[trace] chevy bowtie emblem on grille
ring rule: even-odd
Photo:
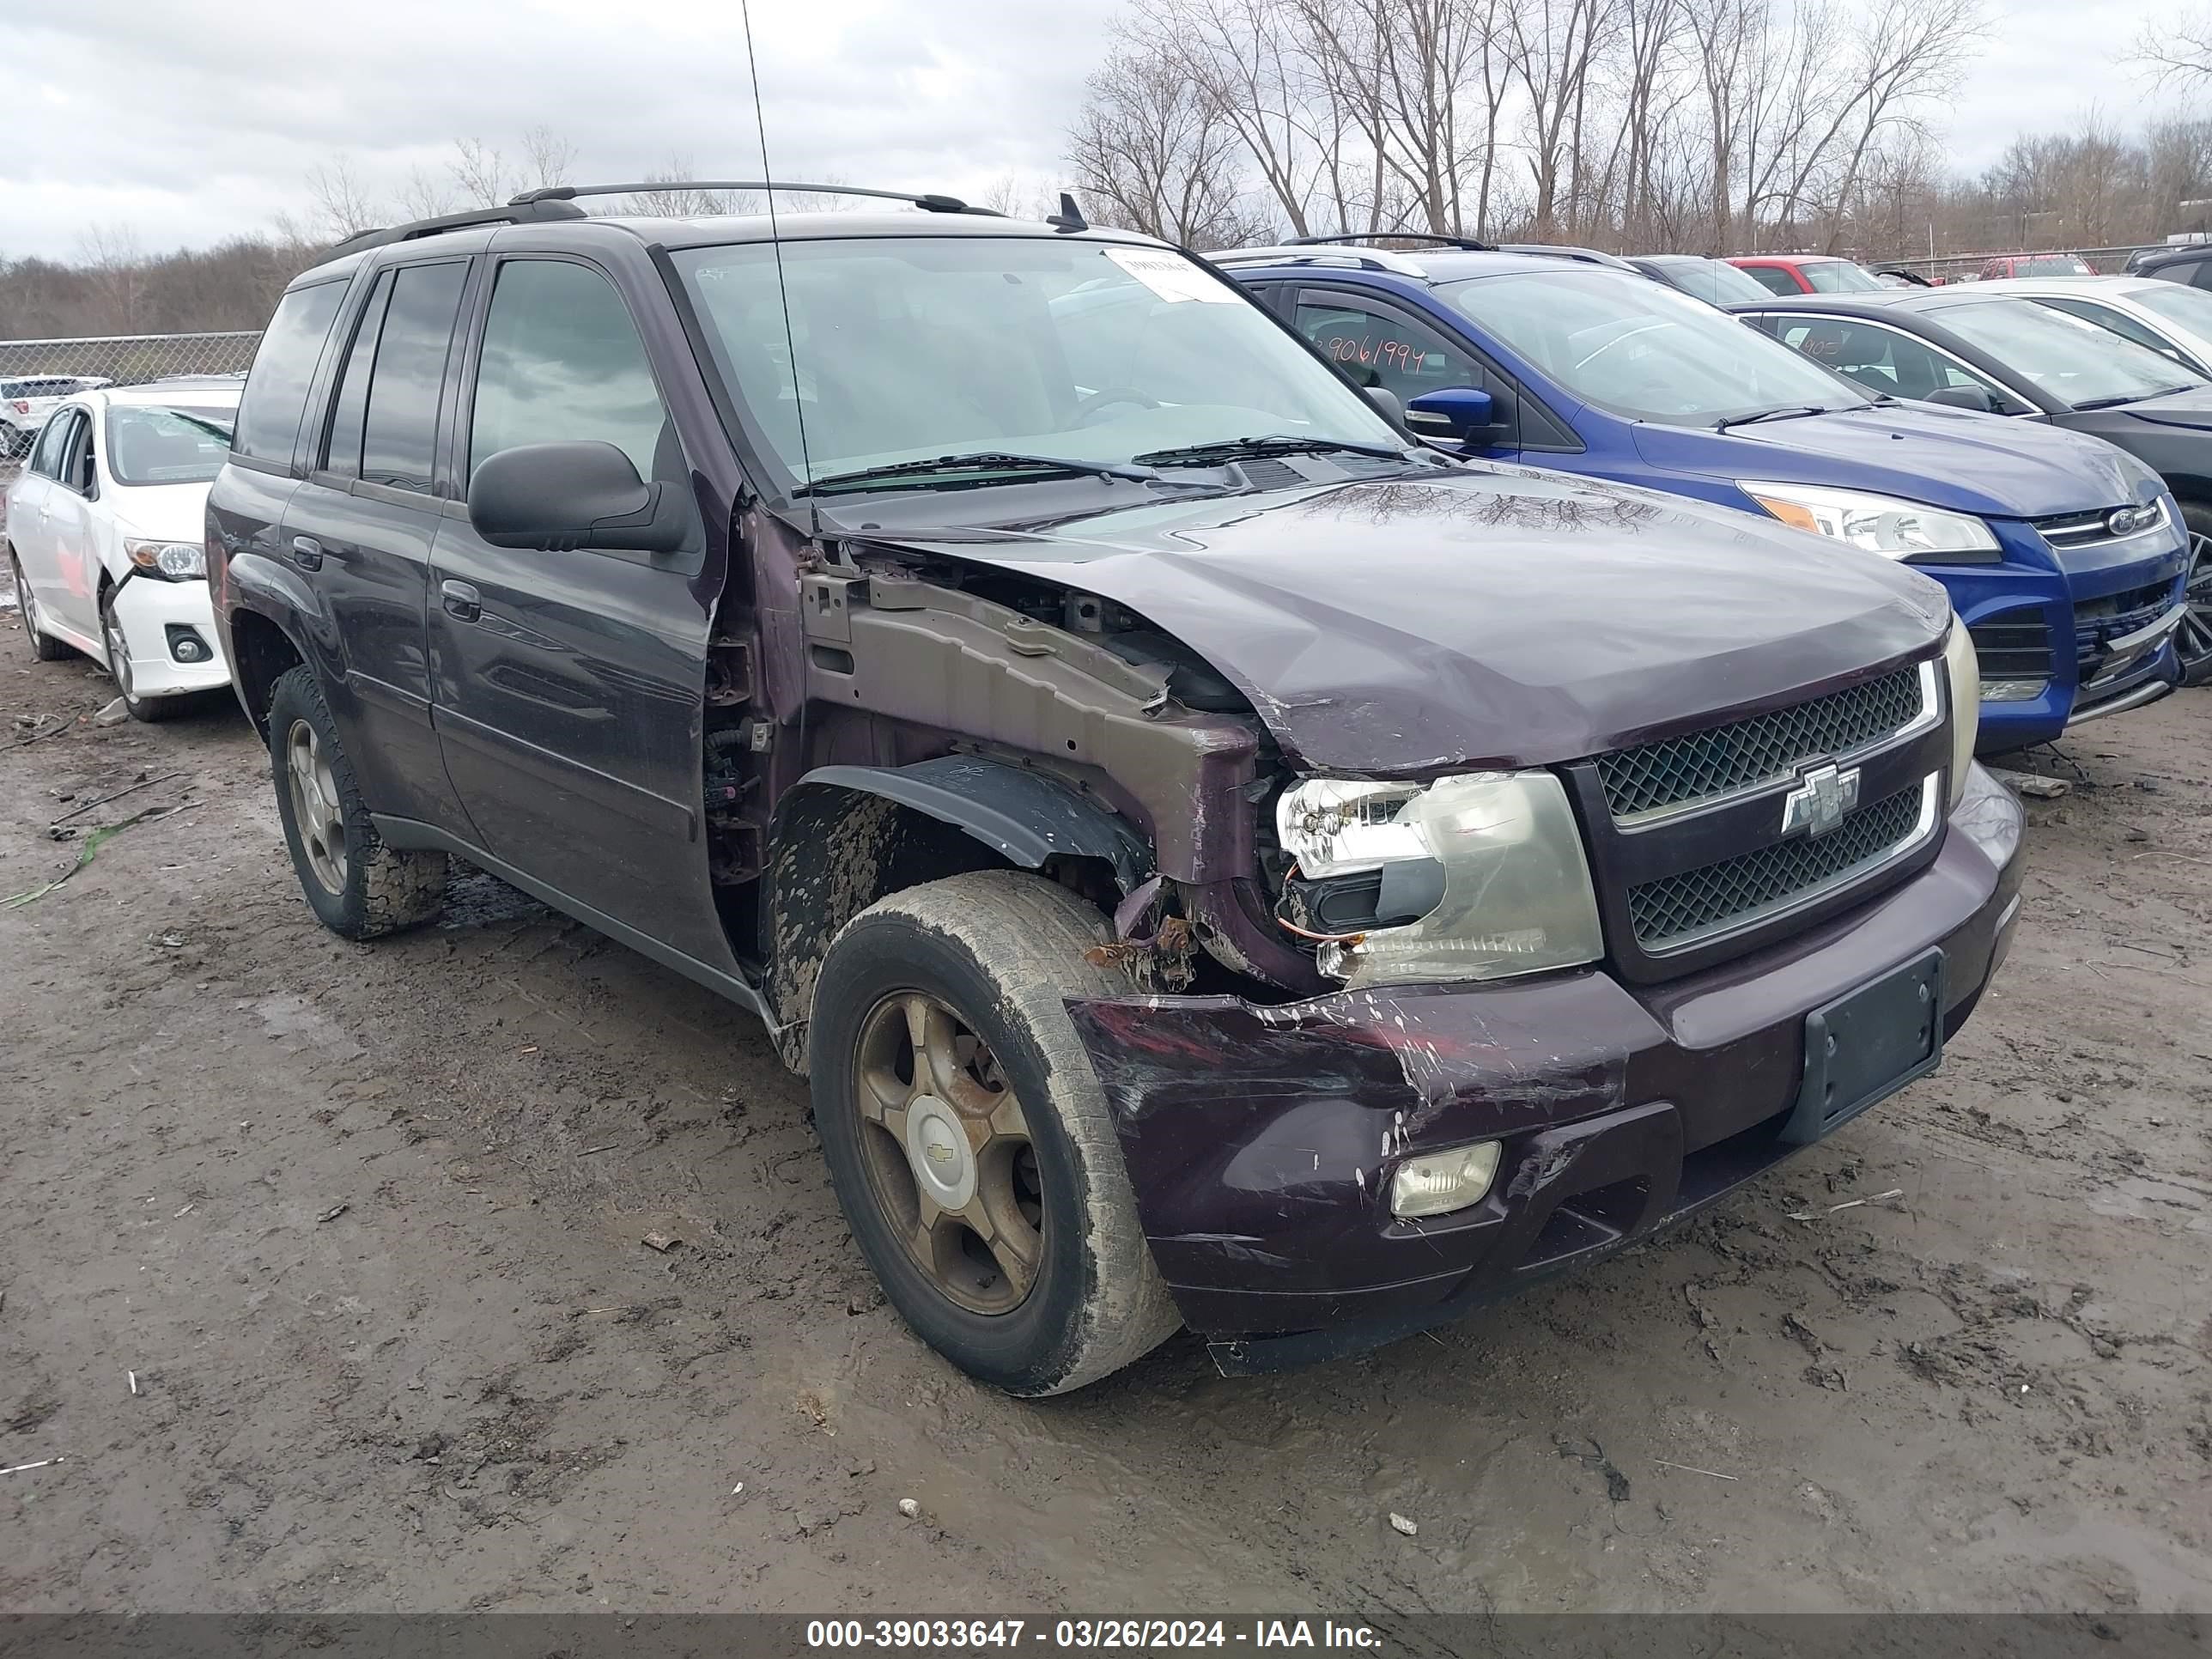
[[[1815,838],[1838,829],[1857,804],[1860,782],[1859,769],[1839,770],[1834,764],[1825,764],[1804,773],[1799,785],[1784,798],[1783,836],[1788,836],[1802,831]]]

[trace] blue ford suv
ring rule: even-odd
[[[1982,652],[1979,751],[1997,753],[2053,738],[2072,724],[2140,706],[2165,695],[2179,677],[2171,633],[2179,617],[2188,542],[2178,508],[2156,472],[2112,444],[1954,406],[1879,397],[1708,306],[1641,276],[1538,254],[1454,249],[1415,256],[1364,247],[1290,246],[1218,254],[1213,258],[1359,384],[1395,394],[1413,429],[1479,457],[1581,473],[1757,513],[1913,565],[1942,581]],[[2022,613],[2041,617],[2034,641],[2016,638]],[[2051,649],[2051,641],[2091,641],[2078,651]]]

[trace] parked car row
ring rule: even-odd
[[[1220,256],[1226,267],[1362,384],[1387,389],[1402,402],[1415,428],[1484,456],[1609,479],[1771,517],[1920,567],[1943,583],[1984,653],[1979,748],[1995,753],[2049,739],[2078,720],[2120,711],[2164,695],[2178,672],[2170,639],[2186,617],[2180,599],[2191,532],[2160,475],[2160,460],[2057,428],[2076,422],[2116,430],[2131,417],[2112,412],[2010,425],[1940,405],[1990,406],[1978,382],[1953,381],[1899,345],[1884,344],[1889,379],[1873,374],[1856,344],[1838,358],[1813,319],[1857,312],[1875,315],[1975,300],[1986,290],[1864,290],[1828,300],[1761,298],[1730,307],[1773,337],[1634,274],[1535,255],[1449,250],[1417,255],[1296,245]],[[2148,356],[2108,335],[2015,300],[2028,321],[2080,339],[2092,358]],[[2212,465],[2212,432],[2197,436]]]
[[[915,212],[696,219],[586,217],[577,202],[617,187],[534,191],[502,208],[361,234],[291,283],[264,335],[204,506],[204,578],[219,659],[270,751],[274,795],[302,894],[325,927],[364,939],[428,921],[458,855],[728,997],[808,1079],[823,1151],[854,1239],[910,1327],[969,1374],[1022,1395],[1081,1387],[1188,1325],[1235,1371],[1360,1349],[1469,1311],[1689,1216],[1933,1069],[2006,957],[2021,909],[2021,806],[1973,758],[2162,695],[2175,678],[2186,518],[2159,465],[2090,434],[2041,402],[2008,421],[1948,384],[1876,386],[1784,337],[1798,314],[1759,287],[1738,319],[1694,293],[1717,273],[1559,253],[1294,245],[1200,259],[1062,210],[1036,225],[913,196]],[[78,397],[49,421],[7,532],[33,628],[144,669],[84,620],[138,585],[140,526],[118,410],[171,405],[153,392]],[[127,570],[17,540],[23,494],[96,497],[128,521]],[[2084,371],[1987,350],[2049,399]],[[2123,376],[2179,366],[2106,334]]]

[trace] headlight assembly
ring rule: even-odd
[[[1889,558],[1941,563],[1994,563],[2002,556],[2000,544],[1987,524],[1978,517],[1942,510],[1905,500],[1875,494],[1798,484],[1739,481],[1738,488],[1775,518],[1795,527],[1835,538]]]
[[[204,577],[205,572],[204,546],[200,543],[165,541],[125,538],[124,550],[134,566],[143,572],[163,580],[175,580]]]
[[[1284,792],[1277,808],[1278,835],[1304,888],[1322,890],[1322,903],[1356,885],[1351,910],[1373,919],[1374,926],[1334,927],[1326,907],[1306,912],[1324,927],[1286,926],[1322,941],[1320,964],[1352,986],[1512,976],[1589,963],[1602,956],[1602,937],[1590,876],[1563,785],[1548,772],[1467,774],[1423,785],[1309,779]]]
[[[1954,619],[1945,643],[1944,656],[1948,687],[1952,737],[1948,806],[1955,809],[1962,798],[1976,746],[1981,694],[1978,657],[1966,625]]]

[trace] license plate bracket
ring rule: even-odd
[[[1906,1085],[1937,1068],[1942,1058],[1945,961],[1939,948],[1806,1015],[1803,1076],[1798,1101],[1780,1134],[1783,1141],[1801,1145],[1816,1141]]]

